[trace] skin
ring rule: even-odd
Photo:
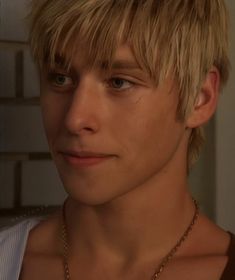
[[[173,79],[169,78],[156,88],[148,77],[138,66],[128,45],[121,45],[116,51],[113,70],[108,75],[101,69],[87,70],[85,55],[80,52],[74,58],[70,73],[59,67],[41,75],[41,101],[44,124],[52,156],[68,195],[65,207],[66,221],[68,229],[69,255],[69,265],[72,279],[96,279],[150,279],[157,266],[179,239],[191,221],[195,208],[188,190],[187,177],[187,148],[191,129],[206,122],[215,111],[218,97],[219,81],[218,71],[214,68],[209,72],[202,86],[194,107],[187,120],[179,122],[176,114],[178,95]],[[227,262],[226,252],[230,241],[228,234],[200,214],[197,222],[187,240],[180,248],[161,276],[161,279],[219,279]],[[60,233],[61,212],[41,223],[30,232],[21,278],[26,280],[31,278],[35,270],[39,271],[37,279],[63,279],[63,268],[61,254],[61,242],[58,237]],[[87,151],[95,153],[91,159],[87,159]],[[77,156],[83,156],[83,161]]]

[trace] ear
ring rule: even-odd
[[[197,97],[196,101],[190,114],[186,121],[186,126],[189,128],[195,128],[200,126],[206,123],[213,115],[216,109],[218,101],[220,84],[220,75],[218,69],[214,66],[207,74],[205,79],[202,85],[199,93]]]

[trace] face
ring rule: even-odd
[[[123,196],[138,188],[143,187],[146,183],[161,175],[167,167],[179,164],[175,159],[180,148],[184,133],[184,125],[176,120],[176,112],[178,101],[178,97],[172,86],[172,82],[168,81],[158,87],[154,86],[147,75],[139,68],[129,47],[125,45],[117,49],[113,66],[111,72],[107,73],[101,69],[87,70],[83,54],[77,54],[72,63],[71,69],[67,71],[60,66],[50,69],[41,75],[41,103],[44,123],[50,149],[54,160],[65,188],[71,197],[80,202],[91,205],[101,204]]]

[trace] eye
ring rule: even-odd
[[[118,90],[118,91],[130,89],[134,84],[133,82],[126,80],[122,78],[116,77],[109,79],[108,84],[108,85],[111,89]]]
[[[49,79],[50,81],[54,86],[63,87],[73,86],[74,84],[73,79],[69,76],[64,74],[58,73],[50,73],[49,75]]]
[[[55,83],[59,85],[67,85],[71,84],[72,80],[71,82],[72,79],[64,75],[59,74],[55,76]]]

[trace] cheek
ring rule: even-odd
[[[48,140],[49,144],[57,135],[61,128],[60,128],[63,123],[64,113],[63,105],[62,107],[59,102],[49,95],[43,94],[40,99],[42,116],[44,126],[45,130]]]
[[[164,111],[161,107],[147,106],[149,107],[144,109],[140,114],[133,113],[128,115],[125,121],[120,122],[119,132],[119,136],[117,136],[125,150],[131,158],[130,160],[137,163],[141,159],[142,162],[147,161],[156,161],[156,159],[163,161],[170,157],[178,147],[183,131],[183,124],[176,122],[173,107]]]
[[[148,123],[145,127],[139,128],[138,132],[135,135],[129,143],[128,150],[131,152],[127,153],[130,155],[127,161],[126,161],[128,169],[130,169],[137,174],[143,174],[147,177],[158,172],[169,165],[172,160],[174,159],[177,154],[178,149],[180,149],[180,145],[182,137],[182,129],[174,127],[165,123]]]

